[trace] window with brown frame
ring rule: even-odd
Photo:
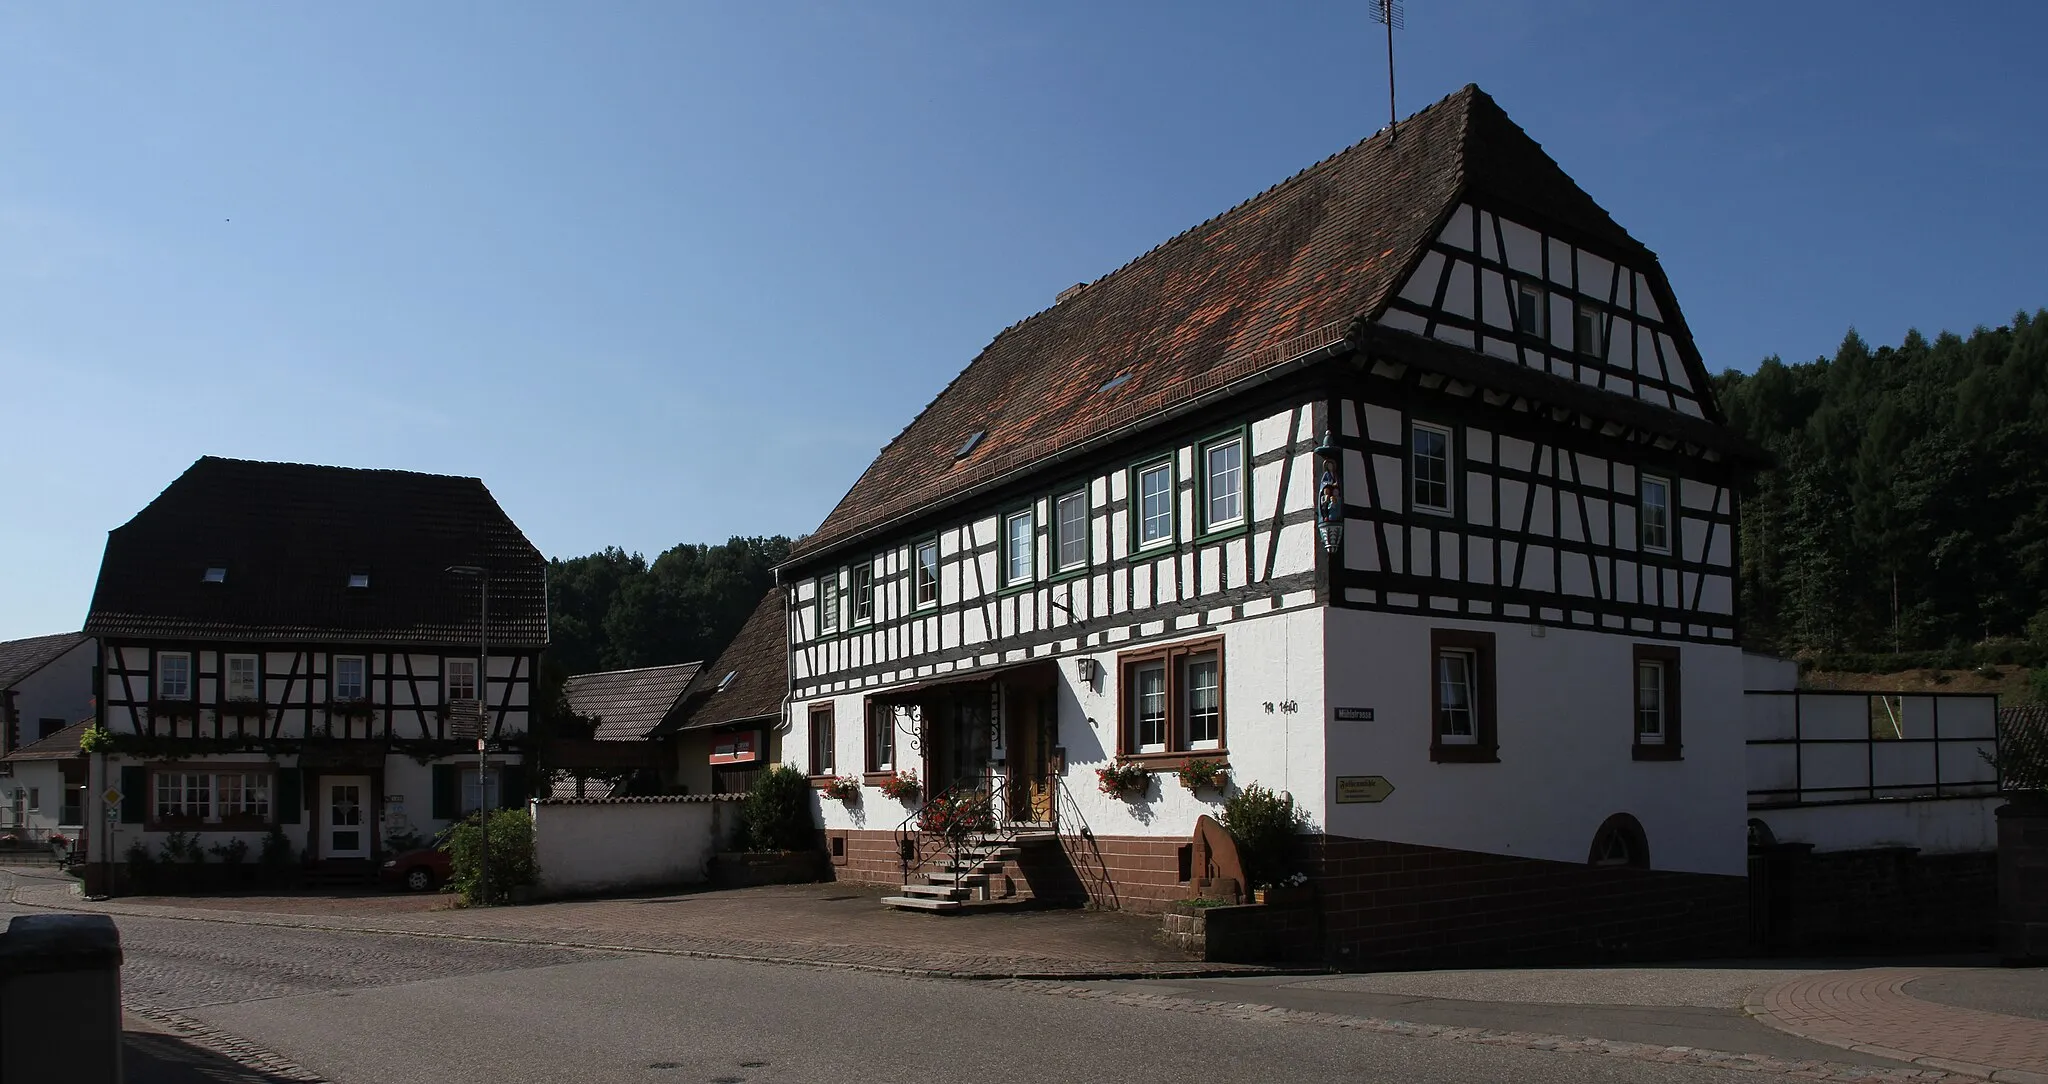
[[[1636,644],[1633,653],[1634,672],[1633,755],[1636,760],[1682,760],[1680,718],[1680,654],[1677,648],[1666,645]]]
[[[835,770],[834,749],[834,710],[831,704],[814,705],[809,711],[810,775],[817,777],[832,776]]]
[[[866,706],[865,733],[864,737],[865,755],[864,771],[869,774],[893,773],[895,769],[895,709],[892,704],[871,700]]]
[[[149,776],[151,792],[147,830],[160,830],[164,828],[215,829],[268,825],[273,822],[274,810],[272,799],[275,771],[268,766],[246,765],[185,765],[151,769]]]
[[[1432,760],[1438,762],[1498,762],[1493,633],[1446,629],[1432,629],[1431,634],[1431,676]]]
[[[1220,753],[1226,748],[1224,706],[1225,679],[1221,638],[1127,653],[1119,657],[1121,684],[1118,755],[1125,758],[1172,757]]]

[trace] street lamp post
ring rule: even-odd
[[[479,584],[480,608],[479,631],[479,652],[474,691],[478,708],[477,750],[480,842],[482,851],[479,900],[482,906],[490,904],[488,823],[490,812],[487,802],[487,736],[485,728],[486,685],[488,669],[488,572],[484,567],[473,565],[456,565],[446,569],[447,573],[476,577]]]

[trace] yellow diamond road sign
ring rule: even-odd
[[[103,794],[104,800],[109,804],[118,804],[123,796],[122,792],[118,788],[110,787]]]

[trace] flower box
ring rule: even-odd
[[[900,772],[879,784],[881,791],[889,798],[899,800],[910,800],[916,798],[921,792],[921,782],[914,772]]]
[[[1228,766],[1221,762],[1200,758],[1187,761],[1177,772],[1181,786],[1192,792],[1205,788],[1224,789],[1228,780]]]
[[[861,783],[853,776],[841,776],[831,780],[821,788],[826,797],[852,804],[859,801],[861,794]]]
[[[1150,786],[1151,773],[1142,766],[1122,761],[1116,761],[1104,767],[1097,769],[1098,785],[1102,793],[1130,800],[1142,797]]]

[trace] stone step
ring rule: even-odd
[[[947,884],[964,885],[970,883],[979,884],[987,881],[987,873],[978,870],[964,872],[946,871],[937,871],[927,874],[927,879],[935,884]]]
[[[960,910],[963,906],[960,901],[907,896],[883,897],[882,903],[896,908],[940,912]]]
[[[900,887],[904,895],[932,897],[946,899],[960,899],[967,895],[966,890],[953,885],[937,884],[905,884]]]

